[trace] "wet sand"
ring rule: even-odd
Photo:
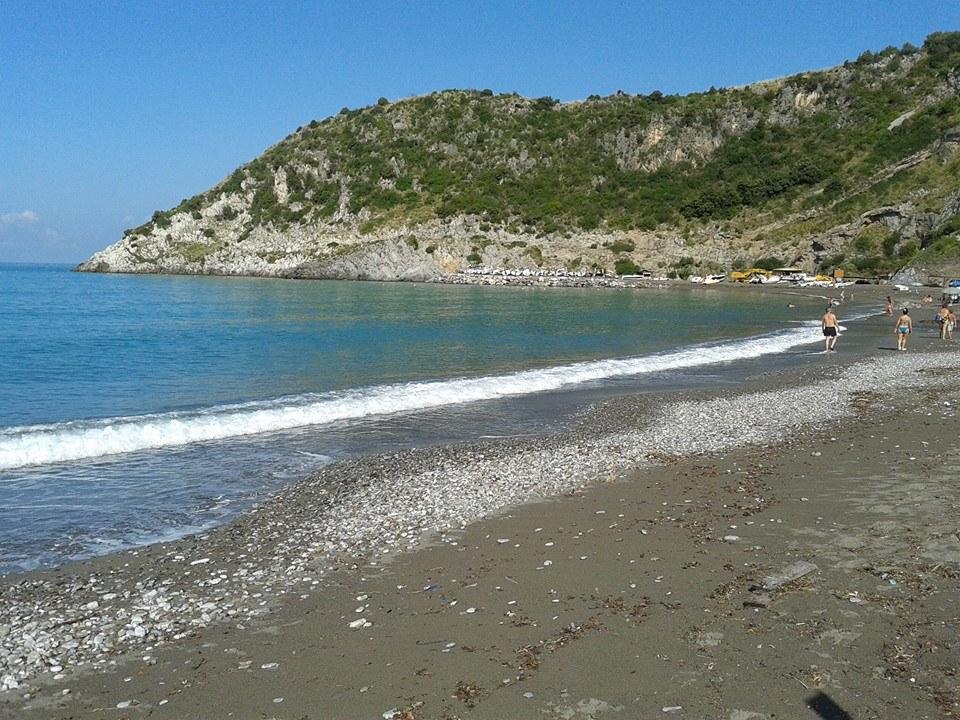
[[[292,570],[297,582],[282,582],[283,572],[265,577],[266,583],[215,603],[204,623],[183,622],[175,640],[117,643],[97,660],[34,676],[0,696],[0,716],[32,718],[130,717],[345,718],[428,718],[775,717],[959,717],[956,669],[960,664],[960,537],[956,520],[960,501],[957,405],[957,349],[918,335],[910,354],[875,352],[889,334],[881,317],[850,356],[878,355],[863,362],[827,355],[822,369],[764,379],[750,386],[671,398],[673,411],[656,407],[657,398],[615,400],[585,417],[566,436],[538,441],[543,458],[572,447],[589,458],[590,480],[551,464],[533,474],[565,476],[532,489],[557,488],[554,498],[505,510],[490,518],[485,507],[457,506],[463,520],[423,544],[421,535],[380,525],[369,542],[333,548],[321,573],[316,553]],[[2,600],[88,603],[96,588],[116,580],[134,599],[152,591],[189,593],[197,578],[207,594],[246,567],[246,550],[288,563],[289,552],[276,549],[311,517],[323,483],[315,481],[217,533],[7,581]],[[531,459],[529,442],[507,441],[368,459],[328,470],[369,489],[433,471],[446,484],[462,469],[470,487],[499,465],[501,486],[521,478]],[[749,590],[766,576],[800,559],[816,563],[817,570],[760,598]],[[846,395],[822,378],[846,373],[858,389]],[[513,488],[493,486],[466,501],[512,496]],[[649,426],[655,419],[674,433],[659,444]],[[414,551],[383,555],[387,536]],[[773,408],[756,406],[768,396],[787,403]],[[374,496],[360,494],[337,498],[355,503]],[[138,626],[122,622],[114,633]],[[601,467],[596,457],[615,456]]]

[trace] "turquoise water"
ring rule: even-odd
[[[76,274],[63,266],[0,266],[0,570],[30,568],[180,534],[222,522],[258,498],[336,458],[377,450],[481,435],[540,432],[563,413],[542,398],[591,388],[650,389],[668,377],[676,384],[706,368],[790,353],[819,338],[811,321],[819,316],[823,300],[797,299],[790,309],[781,294],[766,301],[760,291],[710,292],[694,289],[609,291],[187,277]]]

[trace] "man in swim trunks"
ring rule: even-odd
[[[949,307],[947,303],[943,303],[942,307],[938,311],[935,319],[940,325],[940,330],[939,334],[941,340],[949,339],[950,335],[949,319],[950,311]]]
[[[833,311],[832,306],[828,306],[821,320],[822,330],[825,340],[825,352],[831,352],[835,351],[835,346],[838,335],[838,321],[836,316]]]
[[[912,331],[912,320],[908,313],[908,309],[904,308],[901,315],[898,319],[895,331],[897,335],[898,345],[897,349],[902,351],[906,349],[907,337]]]

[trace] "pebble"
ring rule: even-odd
[[[599,478],[617,478],[637,466],[650,465],[650,455],[679,456],[724,452],[741,445],[767,443],[796,435],[799,429],[851,417],[850,399],[857,393],[895,387],[898,392],[950,382],[960,364],[958,353],[913,353],[871,358],[844,368],[828,378],[775,389],[664,403],[637,423],[637,410],[629,400],[608,402],[585,421],[549,436],[461,444],[340,461],[285,489],[220,530],[175,541],[169,547],[111,564],[104,570],[79,571],[53,579],[29,574],[4,586],[0,606],[0,690],[13,690],[53,667],[73,668],[194,634],[201,628],[226,622],[238,626],[271,612],[282,597],[309,578],[313,589],[343,557],[365,555],[373,558],[415,546],[428,533],[460,528],[512,505],[582,489]],[[351,630],[373,626],[362,617],[350,623]],[[790,412],[756,412],[757,408],[790,408]],[[946,368],[947,372],[921,373],[925,368]],[[215,572],[198,568],[208,565],[222,568]],[[512,543],[510,538],[496,538],[499,544]]]

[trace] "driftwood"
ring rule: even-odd
[[[815,564],[805,561],[798,561],[786,566],[778,573],[771,575],[765,577],[760,589],[768,591],[775,590],[800,578],[818,569]]]
[[[750,593],[743,603],[747,607],[767,608],[772,602],[774,597],[771,593],[817,570],[817,565],[806,561],[797,561],[786,566],[776,573],[765,577],[760,585],[754,585],[749,588]]]

